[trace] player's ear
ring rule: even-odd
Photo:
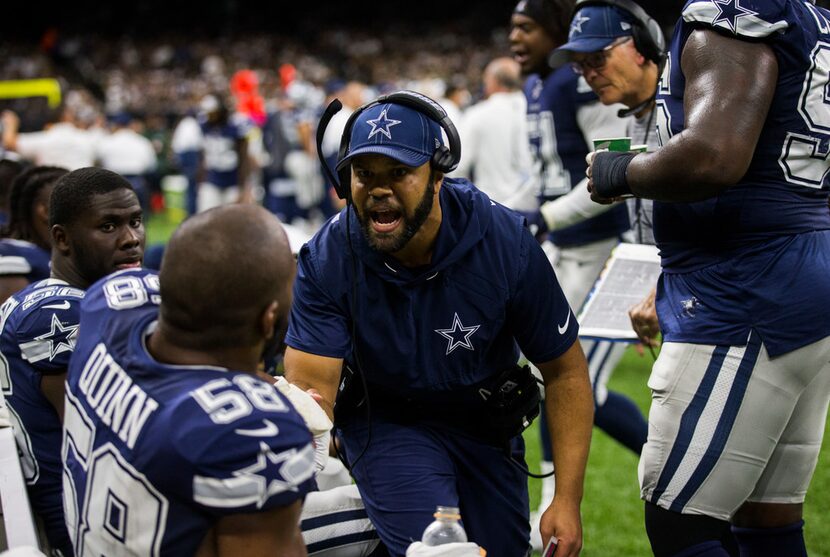
[[[65,226],[60,224],[56,224],[50,229],[53,248],[63,255],[69,255],[70,250],[68,234]]]
[[[440,190],[445,175],[441,172],[436,171],[434,174],[434,186],[436,194],[437,195]]]
[[[275,333],[275,329],[279,315],[278,311],[279,307],[279,303],[275,300],[272,300],[262,312],[259,326],[262,337],[267,340],[271,339]]]

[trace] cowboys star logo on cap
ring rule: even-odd
[[[376,134],[380,133],[389,139],[393,139],[392,138],[389,128],[390,128],[401,123],[401,121],[388,118],[387,113],[388,109],[384,109],[377,118],[365,121],[373,127],[367,138],[368,139],[372,138]]]
[[[581,33],[583,32],[582,25],[590,20],[590,18],[584,16],[579,13],[578,12],[576,16],[573,20],[571,24],[571,29],[570,33],[572,34],[576,32]]]

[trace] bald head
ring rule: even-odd
[[[190,346],[221,347],[234,345],[251,346],[264,340],[261,328],[261,316],[273,302],[278,302],[277,316],[280,321],[286,321],[291,302],[291,288],[295,270],[295,263],[286,234],[277,218],[260,206],[235,204],[220,207],[198,214],[184,222],[173,235],[167,247],[160,274],[162,301],[160,315],[163,325],[178,332],[177,337]]]
[[[483,74],[483,81],[486,97],[496,92],[511,92],[519,90],[522,86],[521,71],[521,67],[513,58],[507,57],[500,57],[491,61],[486,67]]]

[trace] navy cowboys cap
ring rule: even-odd
[[[632,16],[623,10],[611,5],[587,6],[577,11],[572,19],[569,31],[568,42],[557,48],[551,56],[550,61],[552,66],[568,61],[572,52],[587,53],[601,51],[619,37],[632,35]]]
[[[404,105],[392,103],[383,103],[369,108],[359,114],[352,128],[348,155],[336,164],[339,171],[345,168],[353,158],[359,155],[372,153],[388,156],[407,166],[418,167],[429,161],[434,153],[442,144],[441,128],[439,124],[420,112]]]

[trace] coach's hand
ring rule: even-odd
[[[555,536],[558,540],[555,557],[577,557],[582,549],[582,529],[579,503],[571,503],[554,497],[553,501],[540,519],[540,530],[543,546],[546,546],[551,536]]]
[[[657,315],[655,302],[656,294],[656,288],[653,288],[646,298],[631,308],[628,312],[632,326],[639,339],[645,346],[654,347],[658,347],[660,344],[658,337],[661,330]]]

